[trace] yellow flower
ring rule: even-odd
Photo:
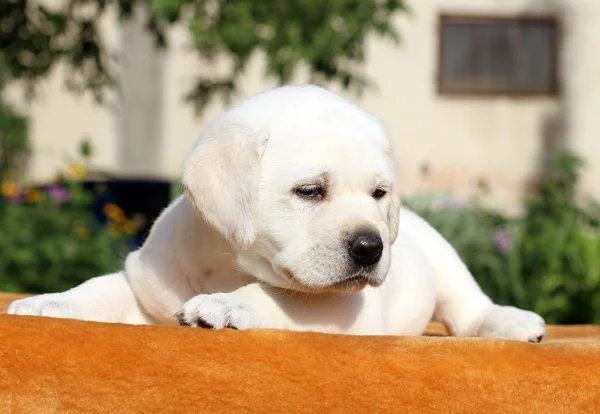
[[[103,211],[105,215],[113,220],[118,222],[122,222],[125,220],[125,216],[123,210],[118,206],[112,203],[109,203],[104,206]]]
[[[12,198],[16,197],[20,194],[20,190],[19,186],[15,183],[14,182],[6,181],[7,182],[3,182],[1,187],[1,191],[4,196],[8,198]]]
[[[108,227],[107,233],[113,238],[119,238],[121,235],[121,233],[117,226],[113,225],[115,224],[110,224]]]
[[[79,179],[84,178],[86,174],[86,170],[84,166],[80,164],[71,164],[67,166],[66,171],[66,175],[72,178]]]
[[[91,235],[90,229],[81,224],[77,224],[74,229],[75,234],[82,240],[89,240]]]
[[[40,191],[36,190],[29,190],[25,195],[25,197],[26,201],[31,202],[36,202],[40,200],[42,196],[42,194]]]
[[[136,222],[132,220],[127,220],[123,223],[122,228],[126,233],[131,234],[135,233],[135,230],[136,232],[138,226]]]

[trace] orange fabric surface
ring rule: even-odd
[[[0,413],[53,413],[104,412],[108,413],[187,412],[213,413],[264,412],[486,412],[593,412],[600,407],[600,343],[588,338],[589,343],[560,343],[530,344],[499,340],[426,337],[362,337],[264,330],[239,331],[227,330],[218,331],[176,327],[105,324],[68,320],[0,315]]]

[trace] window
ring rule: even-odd
[[[523,17],[519,18],[458,16],[442,15],[440,20],[439,93],[444,94],[485,94],[508,95],[554,95],[558,92],[557,69],[557,39],[558,25],[556,20],[552,18]]]

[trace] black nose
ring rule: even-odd
[[[362,233],[357,235],[355,239],[350,242],[349,249],[350,256],[357,265],[365,267],[376,264],[380,260],[383,248],[383,243],[380,236],[374,233]]]

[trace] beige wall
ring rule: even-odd
[[[587,159],[588,164],[582,185],[584,191],[600,199],[600,130],[600,52],[600,2],[596,0],[565,0],[565,4],[569,4],[565,18],[566,22],[564,51],[563,55],[564,69],[564,110],[567,126],[567,135],[568,145]]]
[[[424,190],[452,191],[463,195],[472,191],[478,178],[484,178],[490,183],[493,193],[500,202],[512,204],[519,199],[525,180],[535,171],[540,154],[544,131],[564,119],[567,143],[588,158],[590,166],[584,179],[585,189],[600,197],[600,189],[593,185],[600,176],[600,115],[600,54],[594,52],[600,49],[600,1],[591,0],[412,0],[412,15],[399,17],[397,21],[403,39],[401,47],[376,39],[370,41],[366,70],[378,87],[363,94],[359,103],[380,117],[388,126],[394,140],[405,192]],[[503,14],[549,12],[553,10],[564,18],[562,57],[564,78],[562,102],[551,98],[451,98],[438,96],[436,92],[437,38],[437,17],[440,12]],[[62,93],[57,80],[53,79],[45,88],[44,99],[33,106],[35,155],[32,176],[37,179],[48,177],[60,161],[60,154],[72,151],[75,141],[85,133],[96,141],[98,165],[126,172],[119,154],[119,131],[114,110],[99,107]],[[161,159],[152,166],[158,176],[174,178],[178,176],[180,163],[204,125],[224,108],[220,103],[213,104],[201,118],[194,117],[192,108],[183,103],[183,95],[191,85],[195,72],[219,70],[201,63],[187,51],[186,30],[179,28],[171,32],[172,48],[162,56],[162,98],[161,141],[152,145]],[[235,102],[275,84],[262,79],[262,59],[257,55],[244,78]],[[431,165],[430,177],[425,181],[419,176],[419,167],[424,161]],[[116,28],[106,26],[113,44],[118,45],[120,39]]]
[[[427,188],[464,194],[472,192],[479,177],[488,181],[495,196],[505,202],[517,201],[524,178],[529,176],[536,163],[543,119],[557,106],[554,99],[515,99],[500,97],[442,97],[437,94],[438,18],[440,12],[496,14],[520,13],[524,8],[524,1],[470,0],[413,2],[413,15],[400,19],[399,26],[403,36],[403,47],[398,50],[380,43],[373,42],[367,71],[380,82],[380,91],[367,94],[363,102],[366,107],[376,113],[389,125],[396,147],[401,176],[409,193]],[[419,179],[419,164],[423,162],[431,163],[430,176],[426,181]]]
[[[117,168],[117,157],[119,145],[116,117],[118,113],[117,100],[115,96],[109,96],[105,107],[97,106],[89,96],[77,96],[67,93],[64,87],[64,72],[59,67],[47,82],[40,83],[36,101],[26,102],[23,98],[23,92],[16,86],[7,91],[7,97],[31,117],[31,137],[34,150],[30,166],[29,177],[35,181],[46,180],[54,176],[58,168],[76,157],[78,146],[83,138],[91,139],[95,148],[95,162],[98,166],[110,170]],[[116,15],[110,12],[101,22],[106,44],[116,51],[120,43],[120,32],[115,24]],[[46,0],[50,2],[58,2],[61,0]]]

